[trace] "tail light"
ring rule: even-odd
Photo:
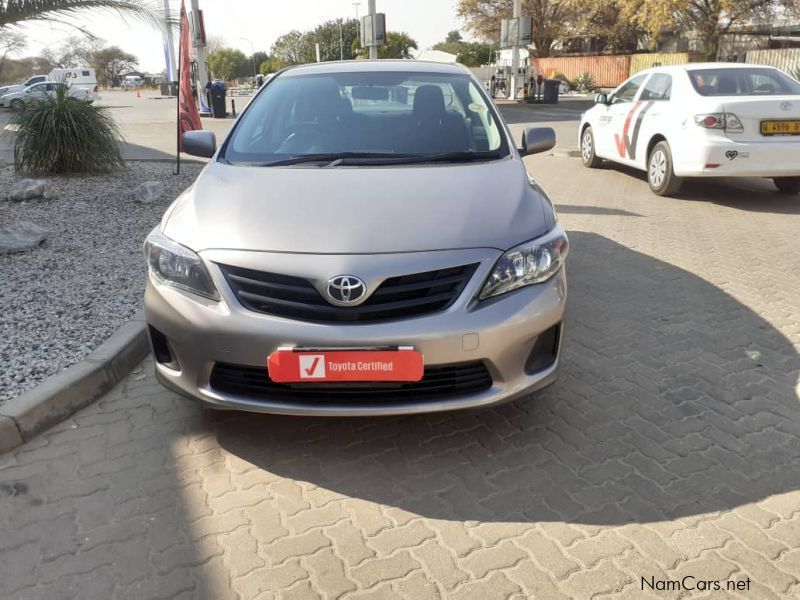
[[[722,129],[728,131],[743,131],[743,125],[736,115],[732,113],[726,113],[712,113],[695,115],[695,123],[699,126],[709,129]]]

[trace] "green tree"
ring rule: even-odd
[[[461,33],[457,30],[453,30],[449,32],[446,37],[445,43],[459,43],[463,41]]]
[[[301,32],[297,30],[293,30],[277,38],[272,47],[271,56],[276,59],[287,65],[292,65],[315,62],[315,52],[314,45],[310,38],[310,34]]]
[[[353,41],[360,37],[359,24],[354,18],[349,20],[333,20],[324,22],[307,34],[309,43],[312,49],[317,42],[320,46],[320,56],[322,61],[349,60],[355,59],[356,55],[353,49]]]
[[[247,67],[248,63],[244,53],[239,50],[228,48],[222,48],[208,55],[207,60],[207,64],[214,76],[225,81],[230,81],[244,71]]]
[[[548,56],[555,41],[563,37],[566,32],[570,31],[575,19],[575,10],[571,0],[522,0],[522,14],[533,18],[533,40],[537,55],[543,57]],[[511,17],[513,13],[513,0],[458,0],[458,15],[465,19],[468,26],[478,37],[488,42],[496,42],[500,36],[500,23],[502,19]],[[656,3],[663,0],[650,0]],[[687,2],[690,0],[673,0]]]
[[[495,47],[489,44],[474,42],[476,43],[463,43],[461,48],[457,55],[457,62],[469,67],[476,67],[490,64],[494,61],[495,55]]]
[[[260,64],[259,72],[264,75],[277,72],[287,66],[286,64],[275,58],[269,58]]]
[[[417,42],[405,32],[387,32],[385,44],[379,47],[378,55],[380,59],[407,59],[412,58],[410,50],[419,48]],[[353,49],[357,52],[357,56],[365,59],[368,55],[368,49],[360,47],[360,39],[356,38],[353,43]]]
[[[800,6],[799,0],[618,0],[623,18],[646,29],[654,42],[663,31],[672,29],[682,32],[693,32],[699,35],[702,42],[707,60],[716,60],[719,48],[721,36],[743,24],[752,25],[756,24],[770,25],[782,17],[798,17]]]
[[[161,27],[163,22],[163,15],[152,8],[152,3],[148,0],[1,0],[0,5],[0,27],[20,23],[26,21],[40,20],[72,24],[70,20],[82,13],[89,10],[102,10],[135,16],[149,23]]]
[[[120,76],[124,72],[133,70],[136,66],[138,61],[135,56],[124,51],[116,46],[110,46],[95,53],[92,64],[96,71],[98,82],[102,85],[111,86],[118,85]]]

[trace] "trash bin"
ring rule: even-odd
[[[543,85],[543,90],[542,99],[543,103],[552,104],[558,103],[559,88],[561,83],[560,79],[545,79]]]
[[[227,89],[223,82],[215,82],[210,86],[209,90],[211,114],[215,118],[225,118],[227,114],[226,107],[226,95]]]
[[[160,85],[160,90],[161,96],[178,96],[178,82],[162,82]]]

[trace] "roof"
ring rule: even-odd
[[[284,76],[294,76],[314,74],[329,74],[347,72],[411,72],[464,74],[470,71],[461,65],[417,60],[406,60],[382,59],[375,60],[333,61],[329,62],[313,63],[291,67],[284,72]]]
[[[744,69],[757,67],[770,68],[776,68],[769,65],[763,65],[746,63],[730,62],[700,62],[696,63],[688,63],[677,65],[668,65],[653,67],[640,71],[639,73],[663,72],[690,71],[702,69]]]

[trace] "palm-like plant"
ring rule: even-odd
[[[38,20],[54,21],[64,23],[69,23],[69,19],[75,17],[81,12],[92,9],[111,11],[116,11],[122,14],[128,14],[155,25],[162,26],[164,22],[163,15],[153,0],[0,0],[0,27],[17,24],[25,21]]]
[[[124,165],[117,142],[121,137],[117,126],[105,107],[94,106],[71,96],[66,85],[58,85],[54,94],[26,104],[23,110],[12,115],[15,169],[19,172],[68,174],[86,172],[106,172]],[[3,138],[10,136],[7,130],[2,133]]]

